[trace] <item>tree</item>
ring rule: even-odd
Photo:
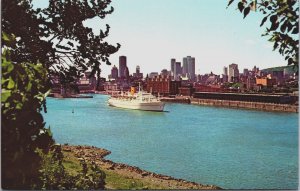
[[[40,9],[33,9],[31,0],[2,0],[2,78],[1,82],[2,88],[1,96],[2,118],[2,142],[1,147],[2,151],[2,185],[4,189],[37,189],[41,181],[39,178],[41,166],[43,160],[37,150],[47,153],[54,142],[50,130],[45,127],[45,123],[41,114],[42,109],[46,110],[46,102],[45,98],[51,87],[50,78],[54,75],[58,76],[67,85],[77,79],[85,70],[92,69],[92,75],[97,74],[99,80],[101,70],[100,67],[101,63],[110,64],[108,57],[119,50],[120,45],[113,46],[104,41],[109,32],[108,24],[105,31],[100,30],[99,35],[95,35],[91,28],[83,26],[83,21],[96,17],[104,18],[113,12],[113,7],[109,9],[110,0],[49,0],[48,8]]]
[[[269,0],[238,0],[237,7],[242,14],[243,12],[244,18],[249,15],[250,11],[259,11],[264,16],[259,27],[266,26],[269,19],[269,24],[266,28],[266,32],[261,36],[270,36],[269,41],[273,43],[273,50],[278,50],[281,55],[285,57],[288,65],[294,65],[294,66],[298,74],[299,64],[299,58],[298,54],[299,50],[299,35],[298,37],[299,29],[299,6],[298,1],[294,0],[275,0],[277,1]],[[236,0],[229,0],[228,6],[229,6]]]

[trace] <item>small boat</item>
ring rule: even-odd
[[[124,95],[123,93],[120,95],[112,95],[108,101],[109,105],[114,107],[130,109],[136,110],[153,111],[163,111],[164,109],[165,103],[164,103],[158,98],[154,96],[150,93],[144,92],[140,90],[140,84],[138,93],[135,93],[135,88],[131,86],[131,91]]]

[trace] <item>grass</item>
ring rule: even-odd
[[[106,179],[105,180],[107,189],[131,189],[129,190],[138,189],[167,189],[167,188],[161,185],[156,184],[145,180],[135,179],[131,177],[129,177],[125,175],[121,175],[112,171],[100,168],[106,175]],[[67,152],[63,151],[64,157],[63,164],[67,172],[73,175],[74,175],[78,174],[81,170],[82,169],[80,163],[80,161],[76,158],[72,152]]]

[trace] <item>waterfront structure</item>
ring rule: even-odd
[[[112,69],[111,70],[111,78],[116,79],[118,78],[118,68],[114,65]]]
[[[270,76],[268,77],[257,77],[256,80],[256,85],[259,85],[267,87],[271,87],[276,84],[276,80],[275,78],[271,78]]]
[[[195,92],[193,96],[195,98],[205,99],[224,100],[238,101],[255,102],[271,103],[286,104],[293,104],[298,100],[296,96],[275,95],[253,94],[249,94],[231,93],[226,93],[206,92]]]
[[[147,89],[146,87],[147,92],[153,93],[154,94],[158,94],[166,96],[171,95],[175,95],[179,93],[179,87],[181,87],[181,81],[171,80],[171,78],[170,76],[166,76],[158,75],[160,76],[156,76],[153,78],[149,78],[147,81]]]
[[[225,90],[219,86],[215,85],[209,85],[195,84],[194,88],[195,90],[195,92],[224,92]]]
[[[234,64],[230,64],[229,67],[229,72],[228,76],[229,82],[238,82],[239,74],[239,72],[238,65],[233,63]]]
[[[119,59],[119,77],[121,78],[125,78],[126,73],[125,72],[127,65],[127,60],[126,56],[120,56]],[[128,68],[127,69],[128,71]]]

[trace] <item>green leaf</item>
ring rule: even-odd
[[[10,40],[9,35],[4,32],[2,32],[2,39],[5,41],[9,41]]]
[[[3,74],[7,74],[11,72],[14,68],[14,65],[11,63],[13,62],[7,61],[5,57],[2,57],[2,70]]]
[[[2,103],[7,101],[7,100],[11,95],[11,90],[6,90],[2,89],[1,96],[1,101]]]
[[[32,87],[32,83],[30,82],[28,82],[26,89],[26,91],[30,92]]]
[[[13,89],[15,85],[15,82],[14,81],[10,76],[9,81],[7,87],[9,89]]]
[[[244,18],[248,15],[250,11],[250,7],[248,7],[244,9]]]

